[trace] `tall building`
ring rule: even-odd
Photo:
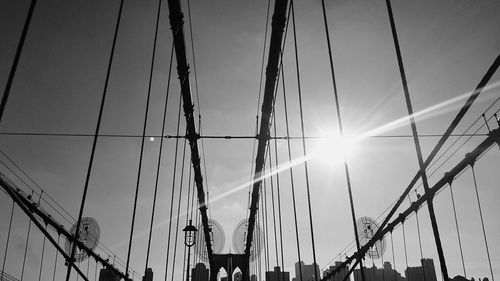
[[[295,278],[292,279],[292,281],[314,281],[319,280],[321,279],[321,275],[320,270],[318,265],[313,263],[313,264],[308,265],[304,264],[301,260],[295,264]],[[315,274],[317,272],[319,276],[316,278]],[[301,272],[302,274],[302,280],[301,277]]]
[[[268,281],[290,281],[290,279],[289,272],[287,272],[281,271],[280,267],[278,266],[276,267],[274,267],[274,271],[267,271],[265,274],[265,280]]]
[[[208,281],[209,279],[209,270],[205,265],[204,263],[198,263],[193,269],[192,267],[191,276],[191,281]]]
[[[390,262],[384,262],[384,268],[378,268],[373,264],[371,268],[363,267],[363,271],[365,276],[365,281],[406,281],[406,278],[402,277],[400,273],[393,269]],[[354,269],[353,273],[354,277],[354,281],[362,281],[361,273],[361,269]]]
[[[152,269],[148,267],[146,270],[146,274],[145,272],[143,278],[142,276],[142,281],[153,281],[153,269]]]
[[[115,275],[113,271],[111,270],[106,268],[102,268],[100,271],[99,276],[99,281],[118,281],[122,279],[119,276]]]
[[[330,281],[343,281],[345,277],[346,273],[347,275],[349,271],[349,267],[347,266],[343,268],[338,272],[334,275],[328,278],[327,280]],[[324,277],[331,272],[332,272],[341,266],[342,262],[336,260],[335,265],[330,266],[328,269],[323,272],[323,277]],[[350,276],[347,280],[348,281],[350,281],[351,280]]]
[[[405,274],[407,278],[408,281],[437,281],[437,279],[434,264],[432,259],[421,259],[421,262],[422,266],[420,267],[408,267]]]

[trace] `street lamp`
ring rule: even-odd
[[[185,233],[185,239],[184,243],[188,248],[188,253],[187,268],[186,281],[189,281],[190,258],[190,248],[195,244],[197,228],[196,227],[192,225],[192,220],[189,220],[189,225],[186,226],[183,230]]]

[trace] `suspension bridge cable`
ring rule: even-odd
[[[474,184],[476,196],[480,217],[482,229],[483,236],[484,238],[487,256],[491,275],[492,281],[494,281],[494,277],[492,267],[489,249],[486,234],[484,223],[480,199],[478,191],[478,187],[476,178],[474,164],[476,163],[471,163],[471,167]]]
[[[39,275],[39,281],[41,281],[42,271],[43,267],[44,255],[45,250],[46,238],[47,237],[43,236],[42,248],[40,264]],[[47,225],[46,223],[45,229],[47,230]]]
[[[393,236],[393,232],[391,230],[390,234],[391,240],[391,246],[392,256],[394,271],[393,269],[394,277],[394,281],[398,281],[396,273],[396,264],[394,250]]]
[[[8,247],[9,247],[10,237],[12,225],[13,216],[15,204],[14,200],[13,200],[10,214],[9,225],[7,235],[7,239],[5,248],[4,257],[2,265],[2,271],[0,276],[0,280],[3,280],[3,278],[5,270],[5,265],[7,257]]]
[[[406,242],[405,225],[403,220],[402,226],[403,242],[404,246],[404,250],[405,260],[406,268],[408,268],[408,262],[407,247]],[[410,275],[406,276],[408,281],[410,281]]]
[[[59,253],[56,249],[55,253],[55,257],[53,273],[53,281],[57,280],[55,279],[57,267],[58,253]],[[59,246],[60,240],[60,234],[58,231],[58,236],[57,243]],[[97,264],[97,261],[96,262]]]
[[[25,186],[29,188],[32,195],[34,194],[38,195],[30,185],[22,178],[9,167],[5,162],[0,160],[0,163],[5,167],[21,181]],[[11,159],[4,153],[0,149],[0,153],[4,155],[11,163],[13,163]],[[16,166],[15,162],[14,165],[16,168],[20,169],[20,167]]]
[[[190,213],[190,218],[192,221],[193,217],[194,210],[195,198],[196,194],[194,188],[195,190],[195,184],[194,179],[193,177],[193,182],[190,183],[191,186],[192,184],[193,191],[191,196],[192,196],[191,200]],[[190,170],[191,172],[191,169]]]
[[[179,192],[177,208],[176,223],[175,235],[174,244],[173,258],[172,265],[171,280],[174,281],[174,275],[175,271],[174,271],[176,259],[177,247],[179,228],[180,212],[181,206],[182,192],[183,190],[185,163],[186,147],[187,139],[184,140],[183,148],[183,152],[181,168],[180,180],[179,187]]]
[[[294,220],[295,231],[297,250],[297,256],[300,264],[301,259],[298,224],[297,217],[297,209],[296,204],[295,191],[293,171],[291,148],[290,140],[287,138],[288,161],[290,166],[289,170],[290,174],[290,185],[292,197]],[[289,136],[289,127],[288,112],[286,98],[285,77],[285,73],[283,67],[281,72],[282,78],[282,85],[283,91],[284,109],[285,119],[286,135]],[[300,280],[304,279],[303,278],[302,271],[302,266],[299,266],[299,272]]]
[[[0,135],[11,136],[28,136],[65,137],[94,137],[94,134],[78,133],[59,133],[37,132],[0,132]],[[200,135],[199,139],[224,139],[228,140],[235,139],[258,139],[257,132],[253,135]],[[99,138],[142,138],[142,135],[128,134],[99,134]],[[412,138],[412,135],[400,134],[394,134],[390,135],[380,135],[366,136],[370,139],[389,138]],[[183,138],[187,137],[184,135],[161,135],[147,134],[146,138],[164,138],[168,139]],[[463,133],[461,134],[450,134],[449,137],[461,137],[465,136],[482,137],[487,136],[487,134],[471,134]],[[419,134],[419,137],[424,138],[439,138],[443,136],[443,134]],[[288,137],[282,136],[269,136],[270,139],[284,140]],[[305,136],[306,139],[323,139],[323,136]],[[303,138],[299,136],[290,136],[290,140],[300,140]]]
[[[432,167],[449,151],[462,137],[467,136],[471,137],[472,136],[482,136],[486,135],[487,137],[487,134],[477,134],[478,130],[474,133],[470,134],[465,134],[481,119],[481,115],[484,114],[492,108],[500,99],[500,97],[498,97],[488,106],[486,110],[482,111],[484,112],[478,116],[467,128],[463,133],[458,135],[459,137],[437,158],[430,164],[428,168],[430,169]]]
[[[418,214],[418,208],[415,212],[416,219],[417,233],[419,245],[420,254],[420,258],[423,259],[422,243],[421,238],[420,228]],[[411,204],[411,199],[410,201],[410,206]],[[424,278],[425,280],[425,277]]]
[[[471,134],[464,134],[466,135],[470,135],[470,137],[458,148],[437,168],[432,172],[428,175],[430,176],[434,175],[444,163],[445,163],[453,156],[457,153],[460,148],[464,146],[466,142],[468,142],[471,138],[472,137],[478,135],[483,135],[481,134],[477,134],[477,132],[483,128],[485,124],[483,124],[474,132]],[[377,219],[379,218],[385,213],[394,205],[396,204],[396,200],[390,205],[384,210],[385,211],[381,213]],[[478,123],[476,122],[482,118],[480,117],[473,122],[473,124],[466,129],[465,132],[470,130],[475,123]],[[500,98],[499,98],[489,106],[485,111],[485,112],[489,110]],[[345,251],[353,242],[354,244],[354,239],[349,245],[345,247],[343,251]],[[328,264],[330,264],[340,255],[338,255],[332,259]],[[486,120],[488,121],[493,117],[492,115],[491,117]],[[444,153],[438,158],[440,158],[445,155]],[[453,147],[448,147],[447,152],[448,150]],[[458,136],[460,136],[464,135],[463,133]],[[456,142],[452,143],[455,144]]]
[[[420,176],[422,180],[425,192],[426,194],[429,190],[429,186],[426,171],[426,165],[423,159],[415,120],[413,114],[413,110],[408,87],[400,48],[391,5],[390,0],[386,0],[386,4],[388,12],[392,35],[396,53],[401,80],[408,113],[415,147],[420,171]],[[444,280],[449,280],[448,273],[445,259],[438,228],[433,206],[432,197],[428,197],[427,204],[433,232],[442,272]]]
[[[268,189],[272,180],[269,176],[264,182],[264,216],[266,227],[266,249],[268,258],[267,261],[268,262],[267,267],[267,271],[269,271],[271,267],[270,266],[271,262],[270,249],[271,245],[270,238],[269,220],[268,216],[269,212],[268,197]],[[270,146],[268,146],[268,155],[270,155],[269,150]]]
[[[175,185],[176,176],[178,149],[178,143],[179,143],[178,139],[176,139],[175,146],[174,161],[172,177],[172,190],[170,203],[169,223],[167,243],[166,259],[165,270],[165,281],[167,281],[169,258],[171,234],[171,230],[173,210],[174,201]],[[177,134],[179,134],[180,130],[181,103],[182,99],[182,95],[180,95],[179,98],[178,110],[177,123]]]
[[[422,275],[423,275],[423,281],[426,281],[426,279],[424,267],[424,263],[422,262],[423,258],[423,254],[421,237],[419,221],[418,212],[418,207],[416,211],[415,210],[416,223],[417,229],[417,233],[419,245],[420,255]]]
[[[274,236],[275,254],[276,262],[276,266],[279,266],[278,243],[277,235],[276,220],[275,202],[274,195],[274,191],[273,176],[272,176],[274,171],[272,165],[273,165],[272,160],[272,155],[271,151],[269,151],[269,168],[271,176],[270,178],[271,188],[271,194],[272,210],[273,220]],[[271,149],[271,145],[270,144],[269,149],[269,150]],[[279,279],[279,274],[278,277]]]
[[[261,97],[263,78],[265,56],[265,52],[267,39],[268,27],[269,18],[270,4],[270,0],[268,0],[267,10],[266,15],[266,23],[264,37],[264,42],[262,56],[260,71],[259,86],[257,106],[256,113],[255,133],[253,134],[256,136],[258,135],[259,113],[259,108]],[[257,138],[254,138],[253,144],[252,157],[250,172],[250,182],[252,182],[253,178],[254,163],[256,146]],[[253,185],[249,184],[248,193],[248,206],[250,206],[251,198],[251,189]],[[246,217],[250,216],[249,215],[249,208],[247,208]]]
[[[94,281],[97,281],[97,270],[98,264],[96,259],[95,261],[95,266],[94,277]]]
[[[152,209],[150,225],[148,237],[148,242],[146,258],[145,267],[145,273],[147,269],[149,263],[150,245],[151,247],[152,232],[154,221],[156,204],[160,173],[164,138],[161,138],[160,140],[158,156],[155,179],[155,183]],[[168,105],[168,101],[170,89],[172,66],[173,59],[174,49],[173,43],[172,43],[170,55],[168,75],[167,82],[165,100],[164,105],[162,123],[161,128],[161,135],[164,135]],[[161,4],[161,0],[160,1],[159,7]]]
[[[265,272],[269,271],[269,258],[270,260],[269,251],[269,241],[268,230],[267,209],[267,193],[266,191],[268,178],[264,179],[263,184],[261,188],[263,192],[262,193],[263,200],[261,200],[262,208],[261,212],[262,218],[262,222],[264,230],[265,258]],[[265,174],[265,169],[264,167],[263,173]]]
[[[21,273],[20,281],[22,281],[24,276],[25,268],[25,264],[27,255],[27,251],[29,242],[31,228],[31,224],[32,222],[30,218],[28,225],[27,235],[26,240],[25,248],[23,258],[22,268]]]
[[[446,163],[454,156],[456,155],[461,148],[471,140],[471,137],[468,137],[465,141],[448,156],[431,174],[430,172],[430,176],[431,176],[435,173]],[[485,125],[486,124],[483,124],[475,131],[476,133],[482,129]],[[492,116],[486,121],[488,121],[494,116]]]
[[[264,222],[264,200],[260,200],[260,202],[259,202],[262,206],[260,210],[261,217],[256,219],[258,224],[261,220],[263,232],[262,235],[259,240],[261,247],[262,248],[266,247],[267,246],[266,239],[266,226]],[[264,272],[268,271],[267,270],[268,265],[267,260],[266,249],[262,249],[264,253],[264,266],[262,266],[262,259],[260,259],[259,263],[259,275],[261,274],[262,270],[262,267],[264,267]],[[260,276],[259,277],[259,279],[262,280]],[[260,188],[262,189],[262,184]]]
[[[337,124],[339,128],[340,136],[342,137],[344,133],[343,130],[343,125],[338,92],[333,61],[333,56],[329,30],[326,12],[325,0],[322,0],[322,8],[325,31],[328,50],[329,57],[330,69],[332,80],[334,99],[335,103],[337,120]],[[360,251],[360,245],[357,228],[355,210],[351,184],[349,168],[346,160],[344,156],[344,169],[346,177],[346,182],[348,191],[351,213],[353,223],[353,227],[357,250]],[[361,276],[361,280],[364,281],[366,280],[363,268],[363,263],[361,259],[358,259],[360,266]]]
[[[9,167],[7,165],[5,162],[1,161],[0,162],[2,164],[15,176],[25,185],[30,189],[33,194],[40,195],[40,200],[46,203],[50,207],[58,214],[64,219],[71,224],[75,223],[76,221],[67,211],[50,196],[46,191],[15,162],[6,154],[0,150],[0,154],[1,154],[14,166],[31,182],[41,191],[39,193],[35,192],[33,188],[23,179],[15,172]],[[107,247],[100,242],[98,242],[98,248],[99,248],[106,252],[106,251],[111,252]],[[49,202],[45,199],[48,198],[64,213],[62,213],[57,209]],[[70,219],[66,218],[67,215]]]
[[[474,152],[476,156],[475,160],[476,160],[480,159],[482,155],[483,155],[487,152],[492,148],[489,144],[482,144],[479,146],[488,146],[488,148],[484,149],[483,152],[479,153],[478,152]],[[454,178],[458,178],[459,177],[464,173],[465,169],[466,168],[462,168],[459,170],[461,171],[456,174]],[[326,279],[332,276],[332,273],[335,273],[339,271],[335,269],[335,271],[328,274],[323,278]],[[445,181],[448,177],[448,181],[447,184],[452,178],[445,173],[445,178],[441,180],[441,183],[444,179]],[[439,189],[435,191],[435,195],[439,194],[442,190],[443,189]],[[352,257],[348,258],[347,257],[347,261],[354,259],[352,258],[356,255],[355,253]],[[481,129],[485,125],[483,124],[476,132]],[[465,165],[469,165],[468,163],[472,162],[471,161],[467,161]],[[387,232],[387,228],[383,228],[384,232]],[[393,226],[394,222],[390,225],[391,228],[395,227]],[[395,221],[401,221],[400,217]],[[411,214],[405,216],[411,217]],[[487,121],[491,119],[494,115],[487,120]],[[461,162],[461,163],[465,161],[466,161],[466,159]],[[422,204],[424,203],[426,202],[422,202]],[[431,174],[432,175],[435,171]],[[391,231],[390,228],[389,231]],[[400,216],[402,215],[401,213]]]
[[[478,96],[489,81],[500,65],[500,55],[498,55],[483,77],[460,110],[457,114],[427,158],[425,162],[426,167],[431,162],[462,119]],[[420,176],[420,171],[418,171],[406,188],[382,223],[379,229],[374,236],[364,247],[364,253],[378,238],[378,237],[386,225],[404,200],[407,194],[410,192]],[[344,266],[353,259],[349,257],[343,264]],[[323,278],[325,279],[339,270],[335,270]],[[359,253],[352,256],[359,256]]]
[[[464,277],[467,278],[465,265],[463,253],[462,245],[459,227],[457,216],[455,203],[453,191],[452,181],[450,181],[449,186],[452,204],[454,217],[456,229],[457,231],[457,235],[459,247],[461,259],[463,271],[464,273]]]
[[[11,89],[13,81],[19,62],[22,50],[23,49],[28,30],[30,25],[36,3],[36,0],[32,0],[30,4],[21,35],[16,51],[13,63],[10,70],[8,78],[0,105],[0,122],[1,122],[3,115]]]
[[[283,237],[282,220],[281,205],[280,186],[279,173],[277,173],[276,176],[277,201],[278,207],[279,228],[280,238],[281,266],[283,271],[285,270],[284,267],[284,256]],[[277,140],[275,138],[274,142],[275,154],[275,167],[279,167],[278,152],[277,144]],[[276,114],[273,114],[273,128],[274,134],[276,137]]]
[[[189,212],[191,196],[191,181],[192,177],[191,172],[192,171],[189,166],[188,169],[188,185],[187,183],[188,188],[188,192],[186,204],[186,215],[185,224],[187,227],[189,220]],[[188,247],[184,244],[183,259],[183,263],[182,270],[183,274],[181,280],[185,280],[185,273],[189,275],[189,269],[187,269],[187,272],[185,272],[186,264],[186,252]],[[193,194],[194,192],[194,187],[193,189]],[[190,268],[190,265],[187,267]]]
[[[76,226],[75,231],[75,237],[79,237],[78,234],[82,218],[84,208],[93,165],[97,143],[99,133],[104,109],[105,99],[106,99],[109,81],[114,55],[118,33],[119,28],[123,9],[124,0],[120,0],[119,9],[114,32],[111,50],[107,67],[105,82],[97,120],[97,123],[93,140],[90,158],[88,166],[80,208]],[[76,243],[73,243],[71,251],[70,257],[71,261],[74,257],[76,249]],[[66,281],[70,281],[69,280],[71,272],[71,266],[67,267]],[[128,271],[124,273],[128,276]]]
[[[147,94],[144,117],[142,134],[139,161],[137,175],[136,186],[134,198],[132,217],[128,247],[126,265],[125,271],[128,276],[128,273],[133,236],[135,224],[136,213],[138,196],[142,171],[142,167],[144,152],[144,145],[146,137],[147,123],[148,117],[151,92],[156,53],[157,42],[162,0],[158,0],[158,5],[156,19],[155,29],[152,54],[149,73],[148,85]]]
[[[294,1],[290,0],[291,11],[294,43],[295,56],[296,68],[297,84],[299,104],[300,118],[301,125],[302,143],[303,156],[306,157],[307,156],[306,145],[305,141],[303,109],[302,102],[302,97],[300,79],[300,72],[299,63],[297,42],[296,27],[294,7]],[[315,281],[319,280],[319,275],[317,266],[314,233],[311,200],[309,179],[308,164],[305,160],[304,165],[306,186],[307,194],[307,198],[310,230],[312,251],[313,255],[314,268],[315,276]]]

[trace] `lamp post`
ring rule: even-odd
[[[189,225],[186,226],[183,230],[185,233],[185,240],[184,244],[188,247],[188,251],[187,268],[186,281],[189,281],[190,258],[190,248],[195,244],[197,228],[196,227],[192,225],[192,220],[189,220]]]

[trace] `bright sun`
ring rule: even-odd
[[[327,164],[332,164],[343,163],[347,157],[352,156],[358,149],[358,145],[359,139],[353,136],[340,136],[337,134],[329,134],[325,133],[321,135],[321,139],[317,143],[314,149],[312,158],[317,159]]]

